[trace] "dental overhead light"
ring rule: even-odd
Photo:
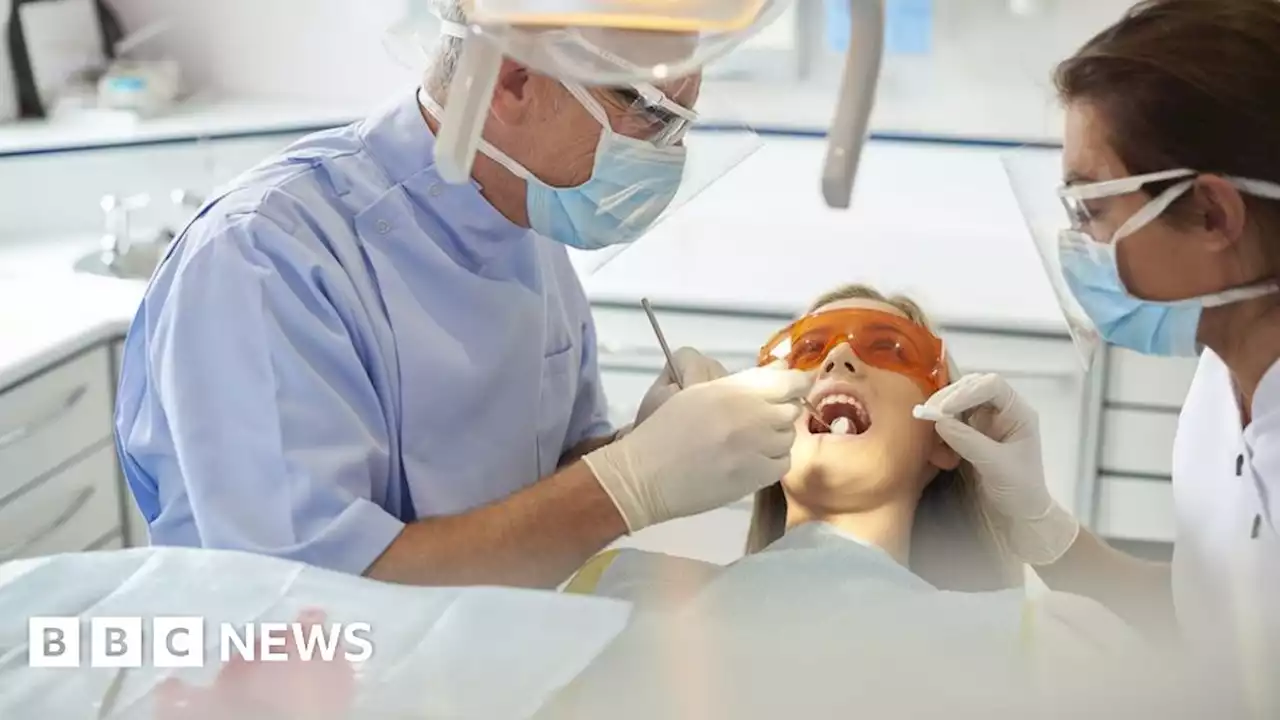
[[[683,76],[726,54],[778,18],[788,0],[497,0],[470,0],[464,9],[468,21],[462,34],[462,49],[438,132],[436,164],[444,180],[454,183],[468,182],[502,59],[504,55],[547,75],[582,84],[617,86],[660,83]],[[828,148],[821,181],[823,197],[830,208],[848,209],[872,110],[883,54],[886,0],[850,0],[851,36],[836,113],[828,136]]]

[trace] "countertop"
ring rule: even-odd
[[[957,329],[1067,336],[1064,323],[995,151],[933,144],[876,142],[867,148],[852,211],[832,211],[823,205],[817,184],[824,144],[809,139],[769,143],[732,173],[682,207],[646,237],[592,273],[590,267],[608,255],[592,254],[579,267],[588,296],[594,301],[636,305],[642,296],[661,306],[700,310],[794,315],[819,294],[845,283],[864,282],[890,293],[905,293],[920,302],[940,326]],[[93,236],[0,243],[0,390],[91,344],[125,335],[147,283],[79,275],[72,270],[74,262],[97,246]]]
[[[222,98],[214,96],[197,96],[184,101],[165,114],[152,118],[137,118],[125,113],[91,112],[77,116],[66,116],[45,120],[26,120],[0,124],[0,156],[30,154],[203,138],[209,139],[248,134],[254,135],[312,130],[342,125],[362,116],[367,109],[247,98]]]
[[[93,345],[124,336],[145,291],[145,282],[99,277],[75,273],[72,268],[76,259],[94,248],[96,242],[89,238],[72,238],[21,246],[0,246],[0,391],[39,372],[44,368]]]

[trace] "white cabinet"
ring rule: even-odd
[[[1097,462],[1099,477],[1094,527],[1108,538],[1149,543],[1172,543],[1175,537],[1172,483],[1172,448],[1180,410],[1199,362],[1193,358],[1160,358],[1145,356],[1123,349],[1111,348],[1108,352],[1105,365],[1106,378],[1103,408],[1097,418],[1100,442]]]
[[[106,352],[91,351],[51,368],[8,389],[0,390],[0,497],[8,496],[26,484],[55,471],[63,464],[110,436],[112,396],[109,358]]]
[[[0,503],[0,562],[94,549],[119,537],[121,528],[119,485],[114,476],[115,467],[114,448],[106,443],[62,472],[41,478]]]
[[[82,353],[0,392],[0,562],[17,558],[85,550],[121,533],[120,490],[111,438],[112,372],[110,354],[101,346]]]

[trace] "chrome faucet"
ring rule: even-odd
[[[100,205],[105,215],[106,231],[101,241],[102,261],[110,268],[114,268],[129,249],[134,240],[132,236],[131,215],[134,211],[147,207],[150,203],[150,195],[138,194],[121,199],[114,195],[103,196]]]
[[[205,198],[189,191],[177,189],[170,192],[170,200],[172,204],[181,210],[185,216],[182,221],[184,226],[189,222],[189,217],[193,216],[201,210],[206,202]],[[174,226],[162,230],[160,240],[167,243],[176,239],[182,228]]]

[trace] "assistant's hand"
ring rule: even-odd
[[[780,480],[790,468],[790,451],[796,434],[795,422],[802,412],[797,402],[808,394],[814,379],[809,373],[773,368],[759,368],[688,387],[663,404],[646,422],[612,444],[583,458],[613,501],[632,533],[671,519],[690,516],[730,504]]]
[[[685,347],[674,352],[672,357],[675,373],[671,363],[667,364],[641,402],[634,424],[638,425],[650,416],[660,407],[681,390],[676,381],[677,374],[688,388],[725,377],[729,374],[722,364],[694,349]]]
[[[937,393],[914,411],[917,418],[934,421],[939,436],[975,469],[984,503],[1006,521],[1002,524],[1012,551],[1030,565],[1046,565],[1057,561],[1076,540],[1080,523],[1052,499],[1045,480],[1037,413],[1002,377],[993,374],[968,375]],[[968,413],[967,420],[958,419]]]

